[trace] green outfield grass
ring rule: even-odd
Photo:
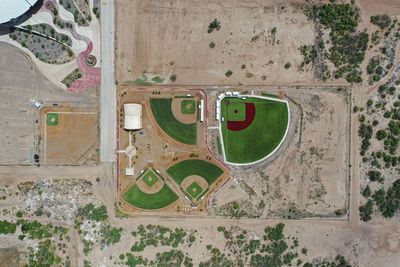
[[[182,143],[192,145],[197,145],[197,123],[190,124],[186,124],[182,123],[176,119],[172,112],[171,106],[172,102],[172,98],[164,98],[162,99],[156,98],[150,100],[151,109],[155,119],[162,130],[168,135],[172,138]]]
[[[288,125],[289,117],[289,110],[287,104],[283,102],[276,101],[251,97],[245,99],[237,98],[224,98],[221,105],[221,116],[224,117],[230,116],[230,112],[226,107],[226,101],[229,101],[229,107],[233,102],[244,103],[254,103],[256,111],[254,121],[245,129],[238,131],[232,131],[227,129],[227,120],[221,122],[223,142],[225,151],[226,161],[233,163],[250,163],[262,159],[273,151],[280,143],[285,134]]]
[[[135,183],[123,196],[124,200],[125,200],[130,204],[138,208],[151,210],[164,208],[174,203],[178,198],[174,191],[172,191],[165,183],[161,190],[154,194],[147,194],[140,190],[138,186]]]
[[[191,99],[189,100],[182,100],[181,103],[181,110],[182,114],[194,114],[196,111],[196,104],[195,100]]]
[[[145,173],[145,174],[142,179],[143,179],[143,180],[147,185],[148,186],[150,187],[155,184],[158,180],[158,178],[156,174],[150,169]]]
[[[197,198],[203,191],[202,187],[197,183],[195,182],[193,182],[190,186],[186,188],[186,191],[193,200],[196,200]]]
[[[227,110],[228,115],[227,116],[227,120],[230,121],[244,121],[246,118],[246,107],[244,103],[236,102],[235,103],[229,104]]]
[[[46,121],[47,125],[54,126],[58,125],[59,117],[58,119],[58,114],[56,113],[47,113],[46,116]]]
[[[223,170],[214,164],[206,161],[195,159],[191,159],[189,160],[185,160],[178,163],[170,167],[167,172],[179,186],[182,182],[187,176],[195,175],[203,177],[207,182],[210,187],[217,179],[219,177],[223,174]]]

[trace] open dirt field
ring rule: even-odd
[[[300,46],[314,43],[314,27],[299,8],[301,1],[239,0],[224,1],[196,0],[173,1],[137,0],[128,1],[118,0],[116,4],[116,79],[119,84],[131,83],[145,73],[157,74],[167,79],[174,74],[177,78],[175,84],[196,85],[250,84],[297,83],[309,82],[313,80],[313,71],[300,71],[298,67],[303,59],[299,50]],[[207,34],[208,25],[216,18],[221,24],[221,29]],[[286,63],[292,64],[289,69],[283,68]],[[229,70],[234,73],[229,77],[225,75]]]
[[[98,151],[99,147],[98,128],[98,114],[95,109],[73,108],[64,108],[59,107],[55,108],[43,108],[41,111],[41,129],[43,140],[43,164],[48,165],[90,165],[98,163]],[[57,123],[53,126],[48,114],[57,116]]]
[[[80,95],[74,95],[65,91],[53,84],[42,75],[37,68],[32,60],[23,52],[17,48],[8,44],[0,42],[0,99],[2,99],[0,106],[0,138],[1,142],[0,151],[0,165],[8,164],[19,165],[21,164],[26,165],[34,164],[33,154],[38,153],[39,134],[40,130],[38,121],[40,116],[39,112],[33,108],[31,100],[34,99],[41,101],[46,101],[49,105],[56,103],[70,102],[78,106],[84,102],[86,106],[90,102],[94,102],[94,98],[90,96]]]
[[[386,13],[390,15],[400,15],[400,4],[398,0],[382,0],[378,1],[374,0],[360,0],[356,1],[361,8],[362,12],[369,15],[377,15]]]
[[[292,121],[286,139],[278,152],[265,162],[247,167],[239,168],[232,168],[232,180],[218,192],[214,200],[213,214],[227,216],[274,217],[292,218],[321,216],[334,217],[346,215],[348,209],[349,145],[349,99],[345,92],[337,92],[336,90],[302,89],[294,90],[289,88],[283,91],[288,97],[291,110]],[[212,128],[209,132],[209,143],[212,144],[218,134]],[[240,212],[231,209],[235,203],[239,203],[241,207]],[[279,91],[269,91],[264,92],[279,94]]]

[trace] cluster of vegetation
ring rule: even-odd
[[[74,70],[64,78],[61,82],[67,86],[68,89],[74,82],[82,77],[82,72],[81,74],[80,68],[77,68]]]
[[[14,223],[6,221],[0,221],[0,234],[14,234],[18,228],[21,233],[18,237],[21,240],[29,239],[34,240],[40,240],[35,247],[28,247],[27,262],[25,266],[30,267],[34,267],[39,266],[43,267],[58,266],[67,266],[67,261],[63,262],[62,258],[56,254],[56,250],[61,250],[65,253],[66,244],[56,243],[55,238],[56,236],[60,242],[65,238],[68,243],[70,238],[67,234],[69,229],[61,226],[55,226],[51,224],[43,224],[37,221],[30,221],[21,219]]]
[[[277,225],[265,228],[262,239],[255,239],[251,233],[237,227],[232,227],[228,228],[221,226],[217,228],[225,243],[223,251],[211,244],[206,245],[207,255],[205,259],[199,262],[198,266],[203,267],[224,266],[228,267],[239,266],[269,266],[273,267],[290,266],[316,267],[320,266],[341,267],[351,267],[344,257],[339,255],[333,260],[323,259],[315,259],[311,262],[303,262],[302,257],[306,256],[308,251],[306,247],[301,247],[298,238],[293,236],[286,236],[284,232],[284,224],[280,223]],[[176,230],[154,225],[145,226],[141,225],[137,231],[132,232],[135,238],[140,238],[140,241],[136,243],[131,252],[119,254],[119,259],[121,264],[127,266],[177,266],[190,267],[194,266],[193,259],[187,254],[176,248],[187,243],[189,246],[194,242],[189,240],[191,235],[183,234],[183,228],[178,230],[179,234],[176,234]],[[146,246],[159,247],[160,245],[165,246],[172,246],[173,249],[155,253],[155,259],[150,260],[136,253],[143,251]],[[136,245],[140,243],[148,245]],[[175,248],[172,244],[176,244]]]
[[[383,217],[388,218],[392,218],[400,209],[400,179],[398,179],[391,185],[390,185],[388,189],[381,188],[376,191],[372,194],[370,187],[367,185],[361,194],[368,200],[365,204],[360,206],[359,210],[360,212],[360,218],[364,221],[368,221],[372,219],[372,215],[374,211],[374,202],[378,209],[383,216]]]
[[[218,231],[223,234],[226,243],[226,247],[228,254],[234,256],[232,258],[211,245],[208,245],[207,248],[210,252],[212,258],[199,264],[203,267],[214,266],[287,266],[292,264],[295,259],[298,259],[297,264],[299,265],[303,262],[299,259],[299,253],[303,252],[306,253],[306,249],[301,250],[299,247],[299,241],[295,238],[286,238],[283,232],[284,228],[284,224],[280,223],[273,227],[269,227],[265,228],[265,233],[262,240],[249,238],[249,232],[235,228],[227,229],[224,227],[218,227]]]
[[[91,21],[91,16],[89,15],[85,18],[75,4],[75,2],[71,0],[59,0],[59,4],[61,5],[74,16],[74,21],[80,26],[89,26],[89,22]]]
[[[305,266],[309,267],[318,266],[350,266],[343,256],[337,256],[333,261],[322,259],[319,263],[317,259],[312,263],[308,262],[304,263],[300,256],[307,255],[307,248],[303,247],[301,249],[298,239],[294,237],[285,236],[284,231],[284,224],[280,223],[272,227],[266,227],[264,231],[264,235],[262,239],[253,239],[247,231],[232,227],[229,230],[224,227],[218,227],[218,231],[223,234],[225,242],[225,246],[227,253],[222,252],[217,248],[212,245],[207,245],[207,249],[210,254],[210,258],[198,265],[202,267],[221,266],[272,266],[276,267],[285,266]]]
[[[47,239],[39,242],[35,249],[31,247],[28,248],[28,263],[25,265],[28,267],[35,267],[39,266],[42,267],[63,266],[62,258],[56,254],[56,249],[57,249],[53,242],[49,239]]]
[[[378,88],[378,100],[369,99],[366,103],[365,112],[358,117],[360,122],[359,135],[363,139],[360,152],[363,157],[363,163],[368,164],[366,174],[368,178],[368,183],[363,189],[362,194],[367,201],[359,207],[360,217],[363,221],[367,221],[371,220],[376,206],[378,211],[385,217],[389,218],[393,217],[400,208],[400,179],[393,182],[386,190],[384,185],[385,177],[390,179],[390,174],[399,170],[397,168],[400,162],[400,158],[398,151],[400,140],[400,95],[396,97],[397,87],[400,83],[399,79],[392,79]],[[369,151],[370,145],[373,138],[374,146],[374,151]],[[364,111],[364,108],[357,108],[357,110]],[[374,185],[371,189],[370,185]]]
[[[108,216],[106,208],[104,205],[100,206],[96,206],[90,203],[78,209],[75,219],[75,229],[79,229],[78,231],[81,235],[83,240],[84,248],[84,252],[86,256],[95,245],[98,242],[103,249],[106,245],[110,245],[118,243],[120,241],[123,228],[117,228],[113,226],[107,222]],[[88,222],[94,227],[94,222],[100,222],[100,228],[95,242],[85,239],[87,233],[85,229],[83,229],[84,222]]]
[[[333,260],[328,259],[316,260],[312,263],[308,263],[310,262],[304,264],[303,267],[351,267],[351,266],[345,258],[341,255],[337,255]]]
[[[156,247],[161,246],[169,246],[176,249],[180,245],[187,244],[189,247],[196,240],[195,236],[195,232],[188,234],[184,229],[180,228],[171,229],[169,228],[157,225],[140,225],[136,231],[132,231],[131,235],[140,240],[135,242],[131,249],[132,252],[138,252],[143,251],[146,247],[151,246]]]
[[[31,33],[32,33],[32,31],[46,36],[47,37],[55,39],[55,40],[71,47],[72,47],[72,40],[68,35],[57,32],[51,25],[45,23],[41,23],[41,24],[30,25],[22,26]]]
[[[61,239],[68,233],[68,229],[64,227],[60,226],[54,226],[51,224],[43,224],[37,221],[18,220],[16,225],[20,225],[22,234],[18,238],[22,240],[26,238],[33,239],[43,239],[52,238],[53,236],[57,236]]]
[[[300,66],[301,67],[302,67],[311,63],[314,64],[314,62],[317,56],[317,52],[314,46],[315,45],[304,45],[299,48],[301,53],[303,56],[303,61]]]
[[[73,29],[73,24],[69,22],[64,21],[59,15],[59,12],[56,6],[52,5],[46,5],[46,8],[50,11],[53,16],[53,24],[57,26],[62,29],[66,28],[67,30],[72,31]],[[49,1],[48,3],[50,3]]]
[[[100,19],[100,8],[98,7],[93,7],[93,9],[92,10],[95,15],[97,19]]]
[[[155,83],[163,83],[165,79],[159,76],[156,76],[150,79],[145,75],[141,75],[143,76],[137,78],[137,79],[133,81],[133,84],[141,86],[149,86],[154,84]],[[176,76],[175,79],[176,81]]]
[[[59,37],[65,35],[60,35],[55,33],[54,29],[49,31],[54,33],[54,38],[50,36],[43,34],[24,28],[16,28],[14,27],[9,35],[11,39],[19,43],[22,47],[26,48],[35,55],[35,57],[44,62],[50,64],[63,64],[69,62],[74,59],[74,54],[72,50],[67,43],[61,42],[67,37]],[[57,38],[61,38],[61,40],[56,39],[56,35]]]
[[[387,102],[381,101],[375,104],[371,98],[367,102],[367,111],[371,114],[375,114],[381,110],[383,117],[387,121],[386,128],[382,128],[376,131],[375,136],[376,140],[380,143],[384,149],[383,151],[377,151],[371,153],[372,158],[371,165],[381,170],[382,166],[386,168],[395,167],[400,162],[400,158],[396,156],[400,140],[400,101],[394,101],[393,106],[388,106]],[[370,120],[367,121],[366,116],[363,114],[358,117],[361,123],[359,129],[359,136],[363,139],[361,149],[361,155],[365,156],[370,146],[370,140],[373,136],[373,128],[378,126],[381,120],[376,119],[371,122]],[[396,93],[396,87],[385,84],[380,86],[378,90],[382,99],[386,98],[387,95],[392,96]],[[368,157],[364,157],[363,160],[365,162],[369,161]]]
[[[330,4],[318,5],[314,5],[312,9],[308,14],[314,21],[323,25],[330,30],[330,40],[331,46],[327,54],[327,56],[334,65],[336,69],[333,76],[337,79],[344,77],[349,83],[358,83],[362,82],[360,65],[364,60],[369,38],[367,32],[357,32],[358,23],[359,19],[359,15],[356,9],[352,4],[346,3],[328,3]]]
[[[219,31],[221,28],[221,22],[219,21],[216,18],[209,24],[207,32],[210,33],[212,33],[214,30]]]
[[[376,191],[372,196],[378,208],[382,215],[386,218],[392,218],[395,214],[396,212],[400,210],[400,179],[397,179],[386,191],[382,188]]]
[[[108,218],[107,211],[105,205],[99,206],[101,207],[96,207],[95,205],[90,203],[78,209],[77,217],[83,218],[88,220],[99,221],[104,221]]]
[[[175,228],[173,229],[157,225],[140,225],[136,231],[130,232],[134,238],[140,240],[135,242],[131,249],[132,253],[125,253],[118,255],[121,262],[127,266],[176,266],[193,267],[193,259],[188,255],[177,249],[180,246],[186,245],[185,246],[189,247],[194,243],[196,239],[195,235],[197,231],[187,232],[181,228]],[[161,246],[173,248],[168,251],[160,252],[156,253],[154,261],[135,254],[133,254],[142,251],[147,247],[159,247]]]
[[[227,77],[230,77],[233,73],[233,71],[229,70],[225,73],[226,78]]]
[[[379,15],[371,16],[370,20],[372,24],[376,25],[382,30],[390,26],[391,22],[391,19],[389,15],[385,14],[383,15]]]
[[[5,220],[1,220],[3,221],[0,221],[0,234],[11,234],[15,233],[16,229],[16,224],[14,223],[9,222]]]
[[[193,259],[186,254],[185,254],[180,250],[172,249],[174,250],[167,251],[160,253],[161,252],[156,253],[154,260],[150,260],[141,256],[134,255],[131,253],[120,254],[119,259],[127,266],[133,267],[140,266],[174,266],[193,267]]]
[[[387,72],[380,64],[380,60],[379,57],[376,56],[372,58],[367,66],[367,74],[371,76],[372,76],[370,83],[371,84],[380,80]]]

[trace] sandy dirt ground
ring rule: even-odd
[[[0,150],[0,164],[33,164],[33,154],[38,153],[39,135],[39,120],[40,116],[39,112],[32,107],[32,98],[50,105],[68,102],[77,106],[86,105],[95,105],[96,100],[95,96],[87,94],[79,95],[74,95],[59,88],[44,77],[27,54],[15,47],[5,43],[0,43],[0,97],[2,100],[0,104],[0,111],[2,115],[0,118],[0,125],[2,130],[0,132],[1,145]]]
[[[349,174],[349,106],[350,101],[348,93],[334,89],[299,89],[287,88],[279,91],[267,90],[263,91],[277,95],[284,93],[290,101],[291,115],[291,123],[288,135],[282,146],[274,156],[262,163],[242,168],[231,168],[232,179],[223,189],[219,191],[214,200],[213,214],[218,215],[232,216],[232,203],[236,202],[241,204],[242,208],[241,216],[260,217],[298,218],[303,217],[342,217],[348,212]],[[213,142],[218,133],[211,128],[209,138],[209,143]],[[257,90],[252,92],[257,95]],[[216,155],[219,151],[214,151]]]
[[[0,187],[4,188],[7,184],[7,188],[13,196],[1,201],[2,209],[8,211],[0,213],[0,219],[12,219],[16,210],[27,210],[27,205],[39,203],[50,209],[54,215],[50,218],[42,217],[31,217],[43,222],[51,222],[55,225],[61,225],[70,228],[70,234],[73,239],[66,253],[73,257],[74,266],[82,266],[83,259],[90,260],[93,266],[121,266],[116,261],[119,254],[128,251],[137,240],[129,233],[140,224],[157,224],[172,228],[182,227],[190,231],[197,230],[196,241],[191,247],[179,248],[188,253],[194,260],[195,266],[210,255],[205,246],[210,243],[224,251],[224,245],[222,235],[217,232],[217,227],[222,225],[226,227],[235,226],[246,230],[255,237],[262,237],[265,227],[281,222],[285,223],[285,234],[298,237],[300,244],[308,249],[306,260],[318,257],[333,257],[338,254],[344,255],[355,266],[365,267],[384,266],[398,266],[400,262],[400,228],[398,224],[393,222],[386,222],[378,224],[362,224],[355,229],[351,228],[348,221],[320,220],[286,220],[244,219],[237,220],[208,217],[168,218],[149,217],[119,218],[114,217],[114,202],[110,185],[109,172],[105,170],[110,166],[102,167],[88,167],[76,168],[74,173],[69,172],[70,168],[62,167],[40,168],[42,173],[31,175],[28,167],[20,167],[17,174],[8,172],[7,168],[0,166]],[[110,247],[102,248],[98,246],[86,257],[82,252],[81,241],[76,229],[72,227],[73,221],[67,218],[60,221],[55,215],[67,214],[75,209],[62,200],[86,191],[92,192],[92,195],[83,195],[78,199],[80,204],[104,202],[108,208],[110,217],[109,219],[113,226],[124,228],[120,242]],[[33,183],[39,181],[53,185],[39,198],[34,198],[34,192],[14,195],[27,181],[34,182],[26,188],[34,188]],[[34,242],[30,243],[19,241],[15,235],[0,239],[0,248],[8,248],[11,242],[21,251],[28,245],[34,245]],[[156,252],[166,251],[165,247],[154,248],[149,246],[140,254],[153,259]],[[47,200],[58,197],[53,192],[63,193],[63,198],[53,202]],[[60,177],[55,174],[64,172],[66,180],[55,181]],[[83,186],[84,180],[92,182],[93,186]],[[71,186],[80,190],[73,191],[67,189]],[[100,183],[96,183],[95,178],[100,176]]]
[[[92,165],[98,163],[99,136],[98,129],[98,114],[96,109],[52,107],[50,108],[43,108],[41,111],[41,135],[43,138],[42,148],[43,154],[43,164],[48,165]],[[47,113],[53,113],[58,114],[58,125],[47,125]]]
[[[0,166],[0,196],[7,196],[0,200],[0,220],[16,220],[15,211],[24,210],[27,218],[70,228],[71,241],[66,250],[72,261],[72,266],[82,266],[85,258],[98,267],[119,266],[118,253],[127,252],[137,240],[129,233],[141,224],[157,224],[172,228],[181,226],[189,231],[197,231],[197,241],[190,247],[181,248],[194,259],[195,266],[210,255],[205,246],[210,243],[226,252],[221,234],[216,230],[220,225],[240,227],[256,237],[262,237],[265,227],[281,222],[286,223],[285,233],[298,237],[300,243],[308,249],[307,255],[301,257],[305,260],[327,257],[332,258],[339,254],[344,255],[354,267],[387,267],[400,266],[400,228],[398,215],[390,221],[379,216],[367,224],[359,221],[360,184],[364,185],[357,133],[358,121],[356,116],[349,118],[351,103],[364,104],[369,93],[374,93],[379,84],[369,88],[364,84],[351,89],[352,95],[326,88],[321,89],[267,88],[290,98],[294,121],[291,127],[291,134],[275,158],[261,166],[257,172],[233,170],[232,182],[217,192],[211,216],[163,216],[145,214],[124,218],[114,204],[120,188],[128,184],[113,178],[113,165],[68,167],[56,166],[29,167],[23,166]],[[281,9],[282,1],[231,1],[227,7],[220,3],[175,1],[171,4],[158,1],[118,1],[117,30],[121,30],[123,21],[133,34],[118,35],[117,40],[124,50],[118,47],[117,75],[119,83],[134,80],[145,72],[152,72],[167,77],[172,74],[177,74],[177,84],[242,84],[302,83],[312,81],[312,72],[296,73],[295,66],[301,58],[297,51],[299,44],[289,44],[288,34],[308,44],[314,43],[313,29],[290,3]],[[0,137],[3,141],[0,164],[31,164],[30,158],[35,150],[36,120],[40,117],[31,110],[29,99],[36,96],[51,103],[90,100],[87,96],[72,97],[55,87],[41,76],[26,55],[11,46],[1,45],[0,78],[0,97],[6,100],[0,106],[2,112]],[[120,242],[110,247],[96,246],[90,256],[84,256],[82,239],[73,225],[73,215],[76,207],[88,203],[105,204],[109,214],[109,221],[113,226],[124,228]],[[180,157],[191,149],[170,144],[164,148],[165,139],[153,128],[144,140],[136,139],[144,148],[143,156]],[[362,17],[366,22],[371,14],[384,13],[399,14],[398,0],[361,0],[357,2],[366,14]],[[215,207],[234,200],[250,211],[257,203],[258,211],[250,214],[254,218],[232,219],[215,216]],[[2,250],[12,245],[22,253],[29,246],[34,246],[36,241],[21,242],[15,234],[0,238],[0,257],[13,257],[15,252]],[[214,144],[212,153],[218,156],[213,117],[213,102],[208,98],[209,115],[205,135],[208,144]],[[260,48],[242,49],[243,42],[260,33],[265,30],[267,44]],[[53,214],[49,217],[35,217],[31,213],[36,205],[42,205]],[[40,194],[33,189],[21,194],[21,185],[32,185],[36,183],[49,187]],[[166,251],[165,247],[148,247],[140,254],[153,260],[156,252]],[[207,26],[216,17],[222,22],[222,30],[207,34]],[[270,32],[273,27],[277,27],[276,40],[282,41],[273,47]],[[128,136],[121,134],[118,149],[126,147]],[[147,150],[148,139],[164,149]],[[287,54],[293,68],[283,70]],[[122,167],[126,166],[126,160],[122,155],[117,158]],[[234,74],[228,79],[224,74],[230,68]],[[240,14],[255,16],[247,22]],[[311,219],[293,219],[294,217],[316,217]],[[264,67],[260,62],[275,61]],[[212,50],[209,46],[211,41],[217,44]],[[288,16],[299,20],[294,22],[288,20]],[[141,21],[133,26],[130,21]],[[195,9],[184,8],[189,4]],[[142,46],[133,46],[134,41]],[[253,66],[248,62],[257,62]],[[144,91],[152,89],[140,88]]]
[[[312,44],[314,40],[313,26],[299,8],[300,1],[268,1],[263,0],[251,1],[196,1],[192,0],[164,2],[151,0],[141,1],[120,1],[116,2],[116,80],[120,84],[135,80],[144,73],[153,73],[169,79],[174,73],[177,77],[176,84],[192,85],[237,84],[248,84],[301,83],[313,81],[313,71],[300,71],[298,67],[303,59],[299,50],[299,46]],[[208,26],[216,17],[221,23],[221,30],[207,33]],[[234,73],[229,78],[224,75],[229,69]],[[283,68],[286,63],[290,63],[292,67],[288,69]],[[212,41],[216,44],[214,48],[208,47]]]
[[[382,0],[378,1],[372,0],[358,0],[357,3],[360,7],[361,8],[363,13],[370,15],[378,15],[384,13],[386,13],[390,15],[400,15],[400,5],[398,0]]]

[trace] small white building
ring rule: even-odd
[[[205,111],[204,106],[205,102],[204,99],[201,99],[200,102],[200,121],[202,122],[204,121],[205,113],[204,115]]]
[[[131,103],[126,103],[128,104],[124,104],[124,129],[129,130],[138,130],[142,128],[142,106],[141,104]]]
[[[128,176],[134,176],[134,168],[130,167],[131,168],[127,167],[129,168],[125,168],[125,175]]]

